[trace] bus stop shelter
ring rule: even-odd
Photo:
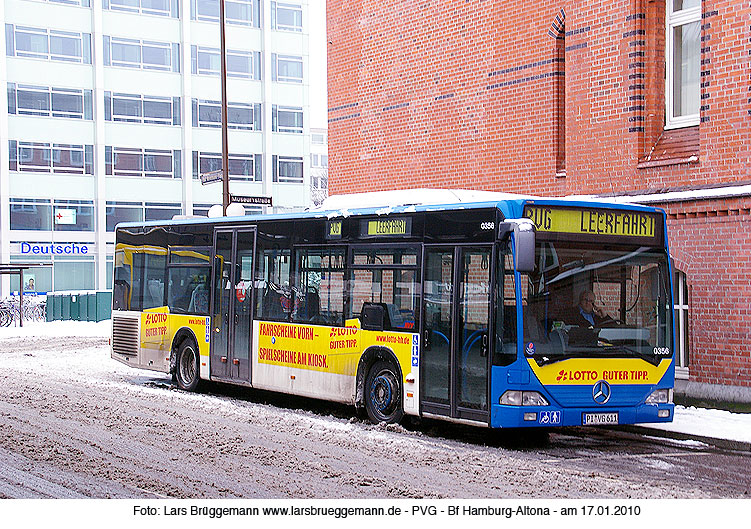
[[[33,268],[52,266],[52,263],[20,263],[4,264],[0,263],[0,275],[18,275],[19,279],[19,326],[23,327],[23,275],[24,271]]]

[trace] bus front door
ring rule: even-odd
[[[488,332],[490,320],[492,247],[468,247],[426,246],[424,256],[424,284],[422,329],[423,343],[421,358],[421,410],[426,413],[481,422],[489,421],[488,390],[489,349],[490,337]]]
[[[255,230],[250,228],[215,230],[214,283],[212,305],[213,326],[210,361],[210,371],[212,379],[221,379],[250,384],[250,357],[252,334],[253,304],[253,260],[255,241]]]

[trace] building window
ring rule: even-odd
[[[92,201],[64,200],[55,200],[53,206],[53,226],[54,231],[94,231],[94,207]]]
[[[169,17],[174,18],[179,18],[179,0],[102,0],[103,4],[103,9],[108,10],[143,14]]]
[[[302,57],[296,56],[291,56],[272,54],[272,80],[277,82],[296,83],[302,83],[303,79],[303,66]]]
[[[93,175],[93,145],[85,145],[53,144],[48,143],[28,142],[9,140],[9,170],[24,172],[37,172],[59,174]]]
[[[253,0],[225,0],[225,19],[228,24],[232,24],[250,26],[257,26],[254,22],[254,4]],[[219,0],[191,0],[191,19],[200,21],[219,22]]]
[[[180,150],[166,150],[131,148],[105,146],[105,163],[106,175],[117,176],[143,177],[182,178],[181,167]]]
[[[278,183],[303,183],[303,157],[295,157],[272,155],[273,177],[273,182]]]
[[[93,103],[91,90],[71,89],[41,86],[23,85],[17,85],[13,83],[8,83],[8,108],[9,114],[28,115],[93,120]]]
[[[182,214],[182,207],[180,203],[157,203],[145,202],[144,217],[146,221],[171,220],[174,216]]]
[[[235,181],[253,181],[258,182],[262,181],[262,154],[236,154],[230,153],[228,156],[228,166],[230,180]],[[204,152],[193,151],[193,175],[194,179],[198,179],[200,175],[217,172],[221,173],[222,167],[222,153]]]
[[[87,33],[72,32],[6,24],[6,54],[10,56],[25,57],[56,61],[91,64],[91,35]]]
[[[18,199],[10,198],[10,230],[17,230],[50,231],[52,228],[52,212],[51,201],[48,199]]]
[[[151,96],[135,94],[116,93],[105,91],[105,120],[111,121],[173,125],[181,125],[180,97]]]
[[[252,104],[228,102],[228,129],[251,130],[261,130],[261,108],[260,104]],[[217,128],[221,127],[221,102],[217,101],[192,99],[192,103],[193,127],[204,127]]]
[[[112,66],[150,70],[180,72],[180,60],[179,43],[170,43],[113,37],[104,35],[104,55],[103,62],[105,66]]]
[[[283,31],[302,32],[302,5],[285,3],[271,2],[272,29]]]
[[[139,202],[122,202],[106,201],[106,230],[109,232],[114,232],[116,225],[125,222],[143,222],[144,212],[143,204]]]
[[[303,109],[300,107],[291,107],[272,105],[272,130],[276,132],[303,133]]]
[[[686,273],[675,271],[674,276],[674,308],[676,336],[675,353],[676,368],[688,368],[689,364],[689,352],[690,348],[689,335],[689,292]]]
[[[321,154],[311,154],[311,167],[324,168],[328,167],[328,156]]]
[[[227,50],[226,64],[228,77],[233,77],[257,80],[261,80],[260,68],[261,64],[260,57],[260,52],[254,52],[234,50]],[[200,75],[220,75],[220,49],[191,45],[192,73]]]
[[[700,65],[701,0],[667,0],[666,31],[666,128],[673,128],[698,125],[699,117],[700,85],[699,86]]]
[[[91,7],[90,0],[46,0],[50,3],[57,3],[76,6],[85,7]]]

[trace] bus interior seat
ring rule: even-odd
[[[314,321],[319,319],[320,313],[320,297],[317,291],[313,290],[309,290],[306,294],[305,299],[305,313],[304,317],[306,321]]]
[[[164,305],[164,287],[163,283],[158,280],[154,279],[153,280],[149,280],[147,284],[148,288],[149,303],[148,305],[144,304],[144,308],[149,308],[160,307]]]
[[[378,306],[382,307],[384,316],[383,327],[384,330],[390,330],[393,328],[392,325],[388,308],[386,303],[374,302],[364,302],[360,314],[362,314],[362,311],[368,306]]]
[[[260,317],[274,321],[286,320],[289,316],[282,310],[281,299],[281,295],[272,289],[267,287],[263,297],[263,303],[262,307],[263,311]]]

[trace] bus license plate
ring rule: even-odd
[[[582,425],[599,425],[618,424],[618,412],[612,412],[610,413],[584,413],[583,418]]]

